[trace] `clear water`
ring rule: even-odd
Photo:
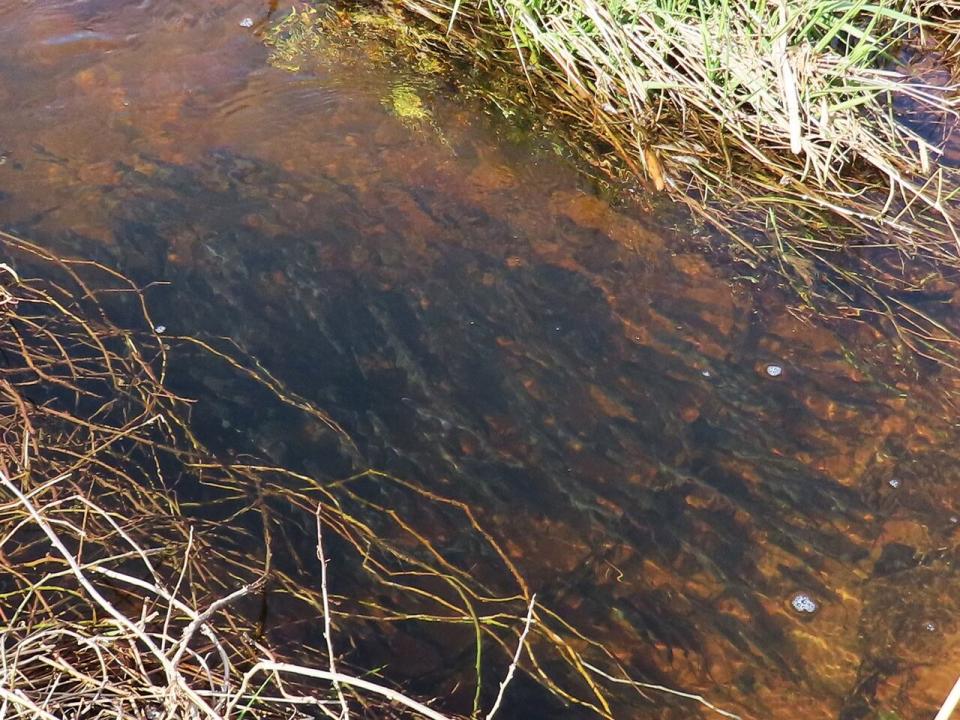
[[[241,448],[320,477],[340,477],[367,463],[472,504],[546,603],[591,632],[638,676],[702,694],[750,719],[922,717],[940,702],[960,668],[957,559],[958,474],[953,377],[900,363],[887,336],[859,320],[810,318],[770,281],[754,285],[699,250],[707,231],[665,210],[611,204],[554,151],[549,136],[528,136],[445,81],[402,69],[370,45],[329,46],[297,72],[276,69],[247,17],[265,19],[268,3],[97,0],[31,3],[0,2],[0,225],[64,252],[100,260],[147,284],[155,317],[172,333],[233,337],[292,389],[329,412],[356,443],[349,449],[307,419],[196,362],[176,365],[170,382],[199,399],[194,418],[203,435],[226,453]],[[455,681],[463,638],[393,637],[369,654],[407,658],[391,667],[428,693]],[[695,711],[654,698],[625,698],[620,717],[681,718]],[[397,89],[415,92],[433,117],[414,121],[396,115]],[[514,703],[510,717],[556,717],[557,709]],[[437,528],[438,544],[455,539]]]

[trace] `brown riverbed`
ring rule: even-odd
[[[611,202],[565,159],[551,136],[518,132],[514,122],[437,76],[404,68],[370,43],[329,44],[296,72],[274,67],[257,31],[240,23],[265,19],[268,2],[18,2],[0,3],[0,224],[65,253],[95,258],[147,283],[170,282],[147,292],[158,318],[171,333],[233,336],[297,392],[328,411],[354,439],[356,451],[346,452],[313,422],[245,394],[242,383],[204,374],[205,365],[184,364],[170,380],[200,400],[194,414],[201,431],[225,452],[248,451],[325,478],[348,475],[362,462],[471,503],[543,600],[603,642],[636,676],[697,693],[746,718],[919,718],[931,715],[960,671],[959,501],[954,375],[918,364],[865,318],[815,318],[769,277],[713,258],[709,230],[649,197]],[[436,682],[436,695],[455,686],[460,638],[439,639],[399,630],[376,648],[357,651],[389,663],[397,680]],[[696,707],[624,693],[616,717],[689,718]],[[411,92],[429,116],[405,117],[397,102]],[[808,615],[790,606],[796,592],[808,594],[818,609]],[[519,704],[508,717],[548,717]],[[436,528],[436,543],[456,544],[448,528]]]

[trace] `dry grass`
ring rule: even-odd
[[[922,247],[936,255],[957,251],[956,212],[947,206],[953,184],[936,164],[940,149],[893,112],[893,101],[907,101],[914,113],[929,112],[942,120],[955,116],[957,106],[952,87],[927,86],[896,65],[892,55],[904,42],[927,43],[922,38],[934,27],[941,44],[955,41],[956,25],[939,21],[956,9],[952,3],[783,1],[669,0],[503,0],[488,2],[403,0],[407,7],[455,32],[481,38],[503,37],[537,92],[551,94],[593,130],[616,147],[632,167],[643,170],[653,184],[686,193],[696,187],[705,201],[711,194],[732,191],[752,198],[774,189],[781,202],[813,203],[873,223],[875,213],[856,210],[862,196],[855,175],[868,183],[882,176],[884,185],[912,205],[933,209],[953,243],[928,243],[909,229],[905,213],[892,213],[894,204],[861,210],[885,209],[886,225],[910,246]],[[735,177],[730,173],[746,170],[752,175]]]
[[[633,680],[610,653],[535,599],[516,566],[478,522],[471,508],[400,479],[368,469],[346,479],[314,478],[251,461],[227,463],[213,459],[186,422],[190,402],[164,389],[169,342],[216,358],[257,381],[348,444],[349,440],[330,417],[286,389],[251,359],[226,352],[232,345],[126,331],[111,322],[100,301],[107,297],[138,309],[146,328],[154,328],[142,290],[97,264],[64,260],[13,236],[0,234],[0,244],[19,272],[41,271],[43,279],[20,278],[10,265],[0,265],[0,568],[0,716],[33,720],[56,718],[226,719],[288,717],[446,717],[434,702],[413,699],[381,674],[352,666],[349,650],[376,628],[444,626],[473,638],[473,676],[463,678],[473,698],[472,717],[492,719],[517,673],[526,673],[563,701],[611,719],[624,696],[653,690],[668,702],[699,706],[733,718],[701,697]],[[468,561],[432,539],[439,530],[452,528],[471,548]],[[279,625],[263,617],[268,601],[283,609]],[[484,557],[482,580],[473,566]]]

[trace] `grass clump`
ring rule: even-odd
[[[960,175],[949,157],[950,132],[957,120],[958,98],[952,78],[954,48],[960,45],[960,3],[904,0],[390,0],[383,4],[389,17],[400,8],[425,20],[434,30],[429,45],[524,83],[541,109],[565,122],[585,157],[604,171],[638,177],[684,203],[727,235],[736,254],[751,265],[772,262],[811,304],[823,303],[846,317],[879,316],[890,322],[905,349],[959,367],[953,347],[960,346],[957,331],[910,301],[960,270]]]
[[[842,2],[831,0],[770,1],[670,0],[396,0],[408,8],[457,32],[487,39],[498,37],[513,56],[500,53],[497,58],[516,62],[536,92],[551,94],[602,139],[610,143],[633,169],[643,172],[654,185],[687,193],[696,188],[704,201],[713,192],[754,190],[749,195],[761,203],[760,189],[773,190],[783,204],[793,197],[829,210],[854,209],[856,182],[851,173],[902,190],[910,200],[935,210],[952,230],[952,216],[946,213],[943,190],[915,183],[934,172],[939,147],[896,114],[895,100],[907,102],[913,110],[947,114],[957,106],[946,88],[930,88],[908,76],[894,59],[901,44],[924,37],[935,25],[936,12],[947,12],[949,4],[921,5],[890,0]],[[892,229],[908,229],[891,221]]]

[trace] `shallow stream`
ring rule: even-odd
[[[271,64],[258,30],[270,7],[263,1],[0,0],[0,226],[65,253],[98,260],[148,285],[153,316],[172,334],[232,337],[292,390],[327,411],[354,441],[347,449],[326,428],[196,364],[176,365],[170,383],[199,400],[194,419],[207,440],[227,453],[238,448],[320,477],[343,477],[367,464],[471,504],[543,600],[605,644],[636,676],[700,694],[747,719],[910,719],[930,716],[960,671],[959,449],[953,402],[958,379],[899,357],[889,337],[862,319],[813,319],[791,295],[744,267],[729,267],[704,251],[710,232],[661,202],[611,202],[566,159],[548,134],[523,134],[494,109],[437,77],[390,62],[389,51],[364,43],[323,47],[296,71]],[[393,676],[429,693],[454,682],[460,639],[403,637],[400,631],[376,651]],[[653,695],[626,700],[617,717],[686,718],[700,711]],[[556,717],[566,711],[516,700],[504,718]],[[438,530],[436,543],[456,543]]]

